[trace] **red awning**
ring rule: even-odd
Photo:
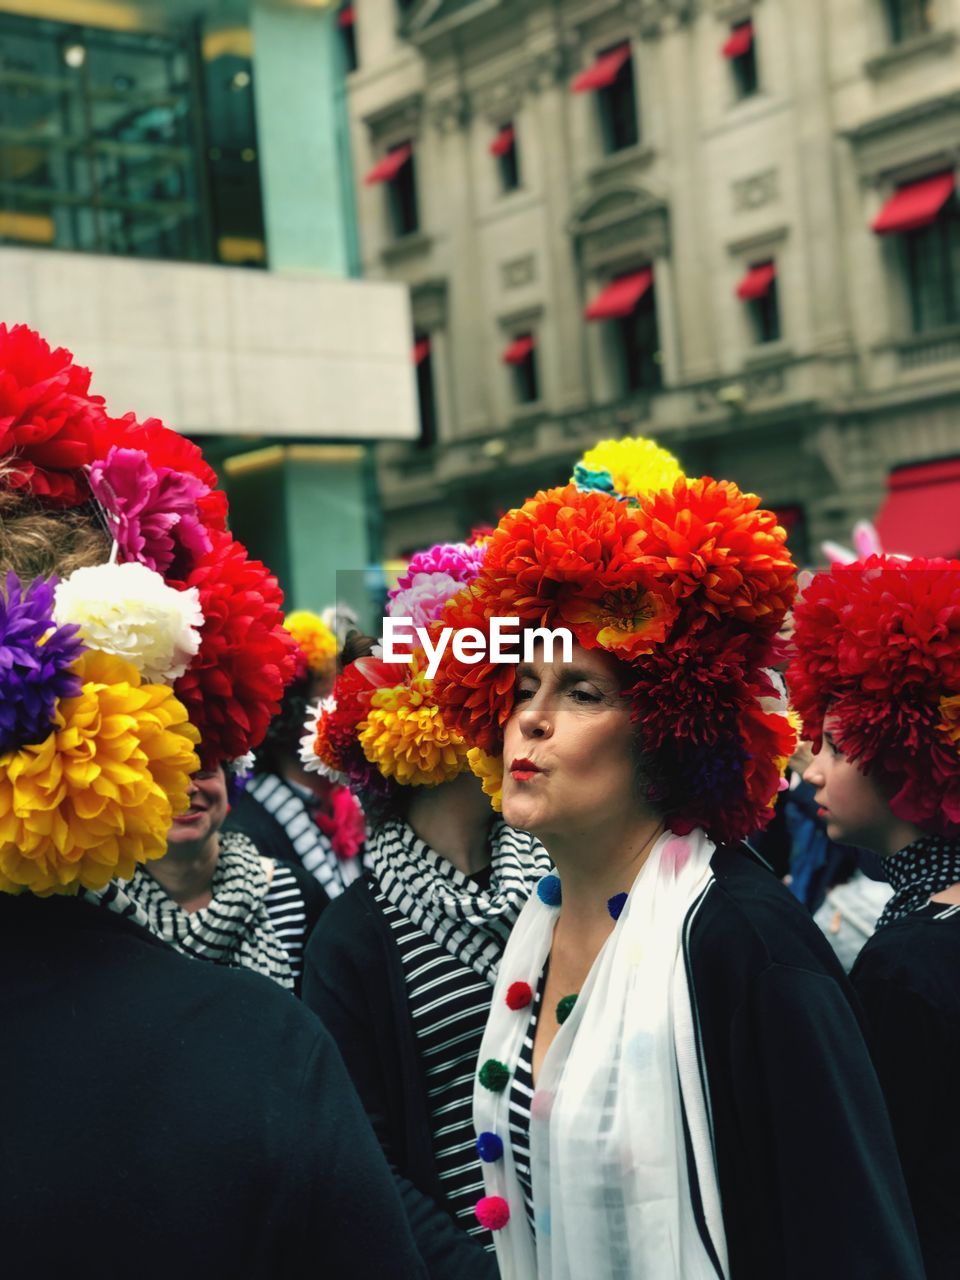
[[[741,300],[748,301],[758,300],[767,296],[776,278],[776,265],[772,262],[752,265],[738,284],[736,290],[737,295]]]
[[[752,47],[754,39],[754,29],[752,21],[748,21],[734,27],[730,35],[723,45],[721,50],[724,57],[731,60],[741,57],[748,53]]]
[[[524,362],[534,350],[534,338],[530,335],[521,335],[514,339],[502,353],[502,361],[507,364],[518,365]]]
[[[653,281],[653,268],[646,268],[641,271],[620,277],[609,283],[585,310],[585,318],[592,321],[627,317],[633,312],[641,299],[650,288]]]
[[[340,28],[346,28],[355,25],[355,10],[353,5],[346,5],[339,10],[337,21]]]
[[[571,83],[571,91],[575,93],[589,92],[609,87],[614,83],[630,56],[631,51],[629,41],[599,56],[592,66],[576,76]]]
[[[416,340],[413,349],[413,360],[414,364],[419,366],[429,355],[431,350],[431,342],[429,336]]]
[[[388,152],[367,174],[364,180],[366,185],[371,185],[382,182],[393,181],[403,167],[411,158],[413,149],[411,144],[405,144]]]
[[[888,494],[877,516],[875,523],[884,550],[892,554],[953,557],[960,554],[960,457],[898,468],[888,477]]]
[[[884,206],[872,225],[873,231],[878,234],[900,233],[923,228],[935,220],[955,190],[955,177],[953,173],[943,173],[899,188]]]
[[[511,123],[502,127],[490,144],[489,149],[490,154],[497,157],[505,155],[515,146],[515,129]]]

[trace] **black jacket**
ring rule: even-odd
[[[960,909],[935,902],[880,930],[867,941],[850,975],[866,1010],[874,1058],[889,1108],[916,1217],[929,1280],[956,1280],[960,1275],[960,1118],[957,1107],[957,1092],[960,1075]]]
[[[265,978],[184,958],[128,920],[76,900],[0,896],[0,1099],[0,1201],[4,1208],[2,1272],[42,1280],[65,1274],[103,1277],[272,1278],[311,1274],[331,1280],[425,1276],[389,1172],[333,1043],[312,1013]]]
[[[319,1014],[334,1037],[395,1176],[418,1245],[434,1280],[496,1280],[498,1273],[494,1258],[463,1232],[443,1206],[446,1202],[434,1160],[425,1076],[410,1012],[400,955],[389,926],[371,891],[368,877],[353,883],[324,913],[306,950],[302,999]]]
[[[711,860],[715,880],[685,929],[685,956],[712,1108],[717,1167],[732,1280],[922,1280],[924,1275],[913,1219],[882,1094],[865,1044],[858,1002],[830,946],[802,906],[771,874],[741,849],[719,849]]]

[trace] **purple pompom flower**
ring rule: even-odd
[[[0,751],[4,752],[43,741],[54,726],[57,699],[79,695],[82,681],[69,667],[85,650],[78,636],[79,628],[72,624],[56,627],[53,621],[54,579],[35,578],[25,592],[17,575],[11,571],[7,576],[5,597],[0,593]]]

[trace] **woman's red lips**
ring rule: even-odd
[[[829,814],[829,810],[821,806],[817,811],[817,816],[822,819],[826,818]]]
[[[534,776],[541,771],[539,767],[527,758],[520,758],[513,761],[511,767],[511,776],[517,781],[528,781]]]

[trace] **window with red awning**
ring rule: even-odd
[[[721,51],[724,57],[731,60],[743,57],[751,51],[754,41],[754,29],[752,20],[736,25],[723,45]]]
[[[378,161],[366,175],[364,180],[367,185],[394,181],[411,158],[413,153],[412,145],[408,143],[394,148]]]
[[[901,187],[891,196],[873,222],[872,229],[877,235],[894,234],[917,230],[930,225],[935,221],[955,191],[955,176],[953,172],[939,174]]]
[[[738,284],[736,290],[737,296],[743,301],[754,301],[768,296],[776,278],[776,265],[771,261],[752,265]]]
[[[653,284],[653,270],[651,266],[642,270],[619,277],[610,282],[587,307],[584,314],[586,319],[592,321],[624,318],[632,313]]]
[[[515,146],[515,130],[513,124],[508,124],[501,127],[491,143],[489,147],[490,154],[496,157],[502,157]]]
[[[574,78],[570,86],[572,92],[577,93],[592,92],[612,86],[617,79],[630,57],[631,51],[629,41],[598,56],[593,64]]]

